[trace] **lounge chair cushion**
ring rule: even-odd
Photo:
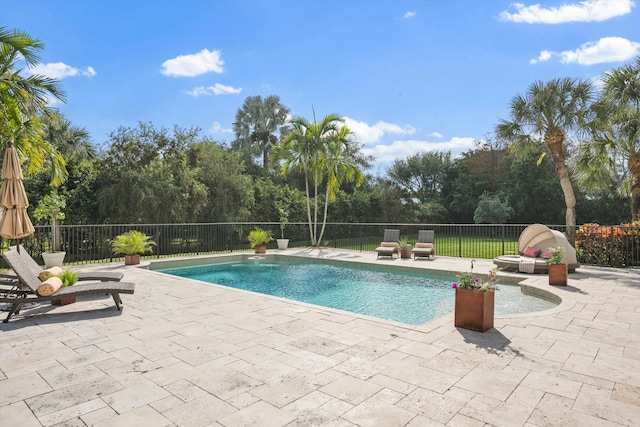
[[[434,244],[432,243],[422,243],[418,242],[415,244],[415,248],[433,248],[434,246]]]
[[[46,297],[51,295],[58,291],[62,286],[62,280],[57,277],[50,277],[39,285],[36,292],[41,296]]]
[[[57,266],[53,266],[55,267],[48,268],[41,271],[38,276],[41,281],[45,281],[50,276],[60,276],[63,272],[64,271],[61,267]]]
[[[390,247],[394,248],[398,246],[398,243],[394,242],[381,242],[380,247]]]
[[[527,247],[523,254],[524,256],[534,258],[538,257],[541,252],[541,250],[536,248],[531,247]]]

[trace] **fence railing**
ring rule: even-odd
[[[127,231],[135,229],[147,234],[157,243],[153,253],[143,256],[147,259],[182,255],[193,255],[245,251],[250,247],[247,238],[248,232],[256,226],[272,231],[275,238],[280,236],[280,224],[276,222],[238,222],[233,223],[72,225],[60,225],[62,248],[66,253],[65,264],[75,264],[111,262],[122,258],[112,254],[111,242],[115,237]],[[372,252],[379,244],[386,228],[400,229],[401,237],[407,237],[412,245],[416,242],[419,229],[431,229],[435,231],[436,255],[490,259],[500,255],[518,253],[517,241],[520,234],[528,225],[430,224],[334,223],[328,223],[320,246]],[[576,248],[579,262],[583,264],[620,267],[640,267],[640,227],[608,226],[584,226],[577,229]],[[21,240],[21,245],[40,263],[44,265],[40,253],[51,250],[51,228],[47,226],[36,226],[36,233]],[[285,229],[285,237],[290,240],[289,247],[305,247],[310,245],[308,223],[288,223]],[[559,225],[549,225],[550,228],[565,232],[567,227]],[[3,240],[4,249],[16,241]],[[275,240],[268,247],[277,248]]]

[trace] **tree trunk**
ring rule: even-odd
[[[310,193],[308,175],[306,169],[305,170],[305,186],[306,190],[307,210],[308,221],[310,236],[310,238],[312,246],[315,246],[315,242],[312,225],[311,208]]]
[[[576,224],[576,199],[569,174],[569,170],[566,164],[565,159],[563,141],[564,143],[564,134],[557,131],[555,132],[547,132],[544,137],[544,143],[550,150],[563,193],[565,198],[566,212],[567,239],[572,246],[575,246]]]
[[[319,242],[321,241],[325,230],[326,222],[328,211],[329,190],[328,185],[327,187],[325,199],[324,213],[323,218],[323,222],[320,234],[318,238]]]
[[[632,220],[640,220],[640,153],[630,157],[628,161],[628,169],[632,175],[631,198]]]

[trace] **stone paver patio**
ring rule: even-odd
[[[483,334],[454,328],[452,313],[421,326],[411,326],[178,278],[143,269],[112,264],[98,268],[125,270],[125,280],[137,283],[135,295],[123,295],[124,311],[118,312],[108,297],[89,298],[64,307],[43,306],[24,311],[8,324],[0,324],[0,424],[6,426],[275,426],[634,426],[640,423],[640,270],[582,268],[570,276],[568,287],[551,289],[564,300],[559,307],[540,313],[496,317],[495,328]],[[293,255],[466,272],[470,260],[441,257],[432,260],[375,260],[375,254],[332,250],[288,250]],[[546,275],[522,275],[531,286],[549,290]],[[474,270],[484,274],[491,266],[490,261],[480,259]]]

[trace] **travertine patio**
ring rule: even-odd
[[[568,288],[553,290],[563,298],[563,304],[547,312],[496,318],[495,329],[483,334],[454,328],[452,315],[415,327],[197,282],[121,265],[100,266],[125,270],[125,280],[137,283],[135,295],[123,295],[124,309],[120,314],[106,296],[61,307],[44,306],[24,311],[10,323],[0,325],[0,421],[3,426],[324,426],[634,426],[640,421],[640,271],[584,268],[571,275]],[[288,250],[298,255],[467,271],[470,260],[440,257],[433,261],[375,260],[375,253]],[[547,276],[523,275],[531,285],[548,289]],[[487,272],[490,260],[478,261],[475,271]]]

